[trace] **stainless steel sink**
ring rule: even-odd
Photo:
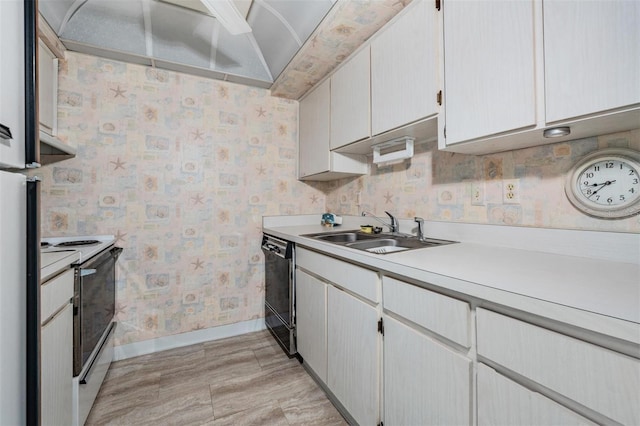
[[[438,246],[455,243],[454,241],[435,239],[423,239],[421,240],[416,237],[402,234],[385,233],[377,234],[368,234],[355,230],[341,232],[309,234],[303,236],[330,242],[335,244],[379,254],[385,254],[402,251]]]
[[[314,238],[326,241],[338,243],[349,243],[361,240],[377,239],[376,235],[366,234],[361,232],[355,231],[350,231],[348,232],[335,233],[327,234],[320,234],[306,235],[309,236],[313,236]]]

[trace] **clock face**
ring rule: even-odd
[[[578,177],[578,183],[579,189],[586,201],[598,206],[619,206],[631,204],[640,198],[640,179],[637,168],[627,160],[613,157],[594,162],[585,167]]]
[[[627,149],[617,149],[613,148],[595,152],[584,158],[574,166],[568,175],[565,187],[566,195],[574,206],[585,213],[596,217],[614,219],[632,216],[640,212],[640,152]]]

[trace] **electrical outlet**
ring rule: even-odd
[[[480,182],[475,182],[471,184],[471,204],[474,205],[481,206],[485,205],[485,185],[484,181]]]
[[[520,204],[520,184],[519,179],[508,179],[503,181],[503,204]]]

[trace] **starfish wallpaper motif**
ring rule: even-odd
[[[323,200],[321,190],[296,181],[297,102],[272,96],[265,90],[170,72],[150,71],[144,67],[68,52],[66,62],[61,69],[59,87],[59,135],[63,142],[78,145],[76,158],[38,169],[43,176],[43,236],[114,234],[118,246],[125,248],[117,263],[118,304],[127,307],[117,311],[119,325],[115,342],[119,345],[258,318],[263,315],[263,258],[260,248],[262,215],[312,213],[321,208],[308,202],[314,196]],[[105,92],[121,95],[104,97]]]

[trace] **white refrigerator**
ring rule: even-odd
[[[39,298],[40,294],[38,181],[34,178],[28,178],[24,173],[25,169],[38,167],[39,155],[37,132],[36,94],[37,46],[36,30],[37,2],[30,0],[0,0],[0,247],[0,425],[40,424]]]

